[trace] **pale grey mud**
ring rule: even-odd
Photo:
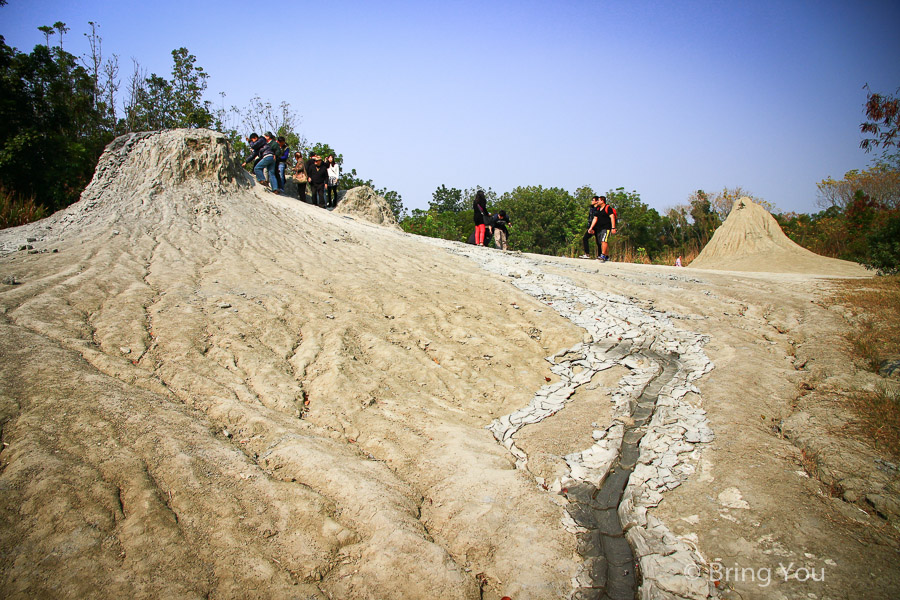
[[[678,538],[646,511],[659,503],[662,493],[678,486],[694,472],[700,445],[715,439],[702,408],[683,399],[689,391],[700,397],[692,383],[714,367],[701,349],[706,340],[702,335],[676,328],[666,314],[644,307],[636,300],[579,287],[567,278],[541,271],[543,259],[452,244],[443,244],[449,251],[467,256],[486,270],[508,278],[513,285],[535,297],[585,331],[584,342],[547,358],[560,380],[539,389],[528,406],[495,420],[489,427],[496,439],[516,457],[517,468],[527,469],[528,455],[516,445],[516,434],[526,425],[537,423],[563,410],[577,388],[591,381],[595,374],[620,364],[628,369],[612,396],[615,407],[612,420],[594,430],[592,447],[564,457],[570,469],[568,475],[549,483],[537,477],[537,483],[550,492],[564,495],[568,502],[563,519],[564,526],[577,537],[582,564],[572,583],[572,599],[655,597],[709,598],[716,594],[704,579],[686,574],[702,572],[706,562],[689,541]]]

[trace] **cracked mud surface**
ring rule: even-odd
[[[828,281],[804,276],[740,274],[509,255],[511,261],[533,261],[533,271],[593,293],[596,304],[563,304],[525,289],[527,265],[515,278],[459,254],[493,260],[497,251],[438,244],[265,194],[232,168],[218,139],[195,131],[187,141],[154,133],[132,140],[104,162],[80,204],[39,224],[0,233],[0,274],[21,283],[0,285],[0,595],[11,598],[486,598],[565,598],[594,584],[589,536],[569,515],[565,479],[598,483],[608,454],[626,434],[614,424],[636,395],[621,391],[628,376],[636,393],[648,364],[615,362],[578,386],[553,415],[519,428],[513,438],[525,462],[496,440],[490,424],[531,405],[538,391],[564,381],[571,366],[609,340],[574,317],[595,309],[592,323],[621,337],[605,311],[639,309],[658,329],[695,335],[715,368],[691,382],[668,387],[647,426],[619,511],[644,576],[654,579],[657,596],[764,598],[842,598],[861,589],[870,598],[890,598],[900,585],[895,520],[888,503],[869,511],[865,497],[896,498],[896,474],[880,470],[863,444],[850,466],[833,450],[827,471],[858,495],[832,498],[821,482],[801,474],[799,446],[820,414],[797,400],[800,383],[811,381],[819,394],[859,374],[831,349],[843,326],[838,312],[820,304]],[[773,569],[772,582],[685,580],[670,571],[688,561]],[[774,574],[780,563],[825,570],[825,581],[782,580]],[[702,427],[678,432],[678,420],[704,411],[713,440]],[[49,253],[29,255],[13,251],[26,236]],[[654,343],[625,337],[630,346]]]

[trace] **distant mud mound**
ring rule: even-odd
[[[400,228],[387,201],[381,196],[377,195],[373,189],[367,186],[360,186],[350,190],[343,196],[334,212],[340,214],[351,216],[373,223],[396,229]]]
[[[710,241],[695,260],[690,263],[691,267],[705,269],[758,272],[818,274],[840,276],[864,276],[872,274],[856,263],[820,256],[791,241],[783,232],[777,222],[767,210],[747,197],[742,197],[734,205],[724,224],[718,228]]]

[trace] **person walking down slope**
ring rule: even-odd
[[[242,164],[242,167],[252,163],[254,168],[257,160],[258,161],[260,157],[260,153],[262,149],[266,144],[265,139],[261,138],[254,132],[248,136],[247,141],[251,151],[251,153],[247,156]]]
[[[500,210],[493,218],[492,224],[493,226],[493,237],[494,243],[497,248],[505,251],[508,250],[508,230],[507,228],[511,223],[504,210]]]
[[[601,252],[601,243],[597,235],[598,231],[596,227],[599,218],[597,206],[599,196],[594,196],[591,201],[590,205],[588,223],[588,227],[583,237],[583,242],[584,254],[579,258],[586,259],[591,258],[590,253],[590,240],[593,236],[597,240],[598,257]]]
[[[272,190],[277,192],[277,177],[275,173],[275,159],[277,143],[272,133],[268,132],[265,134],[266,142],[258,152],[260,159],[254,168],[254,172],[258,183],[265,186],[269,186]],[[265,171],[268,168],[269,176],[269,181],[266,180]]]
[[[476,192],[473,204],[473,219],[475,226],[475,245],[484,245],[486,226],[489,219],[489,214],[486,208],[486,198],[483,190],[480,189]]]
[[[337,198],[338,184],[340,177],[340,165],[336,163],[333,155],[329,155],[326,160],[326,164],[328,176],[327,187],[327,195],[328,201],[327,206],[333,208],[337,206]]]

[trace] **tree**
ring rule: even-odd
[[[540,186],[519,187],[502,195],[497,202],[496,209],[503,209],[509,214],[516,233],[510,236],[510,247],[522,251],[554,255],[561,255],[570,251],[586,220],[586,211],[567,190],[559,188],[544,188]]]
[[[715,231],[721,224],[721,220],[717,212],[713,210],[712,203],[709,195],[701,189],[689,196],[690,209],[689,207],[689,213],[692,223],[692,229],[700,247],[704,247]]]
[[[211,127],[216,123],[210,109],[212,104],[202,98],[208,76],[201,67],[196,66],[196,57],[189,53],[185,47],[172,50],[173,62],[172,77],[171,81],[154,74],[144,78],[139,77],[140,67],[135,62],[135,70],[130,87],[130,96],[126,106],[126,120],[129,130],[144,130]]]
[[[463,191],[457,188],[448,188],[443,184],[432,193],[432,200],[429,204],[429,211],[434,211],[435,213],[450,212],[463,212],[467,208],[463,200]]]
[[[847,209],[853,202],[859,190],[875,202],[882,204],[887,208],[900,208],[900,170],[884,163],[878,163],[872,167],[863,171],[853,170],[846,172],[843,179],[837,180],[830,177],[817,183],[818,193],[818,204],[824,208],[835,206],[841,209]]]
[[[872,93],[866,84],[867,98],[865,106],[865,115],[869,120],[861,124],[860,129],[863,134],[870,134],[874,137],[864,138],[860,143],[860,147],[867,152],[880,147],[883,151],[883,157],[887,159],[892,149],[896,149],[900,140],[898,136],[898,128],[900,128],[900,99],[896,96],[883,95],[876,93]],[[900,93],[900,87],[895,93]],[[896,154],[893,161],[896,162]]]
[[[875,270],[880,274],[900,274],[900,211],[894,209],[888,216],[882,226],[870,232],[867,237],[867,243],[869,250],[869,256],[862,262],[866,267]]]
[[[99,127],[100,117],[92,102],[93,81],[87,71],[77,64],[75,57],[58,48],[37,45],[30,55],[21,53],[5,44],[5,40],[0,36],[0,118],[0,182],[19,197],[34,197],[38,203],[55,210],[66,206],[76,199],[88,181],[104,145],[109,141]]]
[[[57,31],[60,37],[59,47],[61,51],[63,48],[63,38],[64,34],[70,30],[64,22],[58,21],[53,25],[53,29]]]
[[[621,247],[625,251],[630,250],[651,260],[662,247],[662,220],[657,211],[641,201],[639,193],[635,191],[627,192],[621,187],[606,193],[607,203],[615,208],[618,213],[618,225],[626,224],[611,241],[615,244],[613,248]]]

